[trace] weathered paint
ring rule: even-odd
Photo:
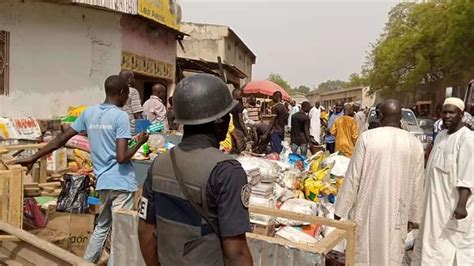
[[[237,66],[236,67],[248,76],[242,80],[240,85],[243,85],[252,80],[252,67],[255,63],[256,57],[252,52],[233,30],[227,26],[195,23],[181,23],[181,31],[191,35],[184,38],[183,44],[185,48],[185,51],[178,50],[178,57],[200,60],[201,59],[212,62],[217,62],[217,57],[220,56],[225,64]]]
[[[173,73],[176,73],[176,60],[177,46],[176,35],[172,31],[165,27],[159,26],[155,23],[144,19],[128,15],[124,15],[121,20],[122,40],[122,47],[123,51],[129,52],[134,54],[163,62],[173,66]],[[175,85],[175,76],[171,79],[167,80],[168,96],[172,95]],[[143,91],[141,96],[143,100]]]
[[[120,14],[75,6],[36,2],[27,0],[23,3],[19,0],[0,1],[0,29],[10,32],[11,45],[10,50],[10,96],[0,96],[0,116],[12,117],[29,116],[44,118],[62,115],[66,114],[68,107],[80,105],[90,105],[100,103],[104,98],[103,83],[107,76],[118,73],[120,69],[121,55],[121,49]]]

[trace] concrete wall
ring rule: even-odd
[[[121,20],[122,38],[122,50],[128,52],[173,65],[175,74],[176,69],[176,60],[177,46],[176,35],[172,32],[164,27],[157,27],[153,22],[148,22],[143,19],[129,15],[124,15]],[[167,89],[168,96],[171,96],[175,87],[175,75],[173,75],[173,79],[165,80],[168,90]],[[144,90],[144,79],[140,80],[137,80],[137,88],[141,95],[142,102],[146,101]],[[149,82],[155,82],[152,78]],[[161,84],[165,81],[159,80]]]
[[[182,31],[190,35],[189,37],[185,37],[183,42],[186,52],[181,51],[181,49],[178,49],[178,56],[197,60],[202,59],[213,62],[217,62],[217,56],[220,56],[225,64],[234,65],[249,77],[238,82],[243,85],[251,80],[252,74],[253,58],[244,45],[230,29],[226,26],[200,24],[184,23],[180,25]]]
[[[120,14],[85,8],[77,6],[35,2],[30,0],[6,0],[0,2],[0,29],[10,31],[10,96],[0,96],[0,116],[14,117],[27,116],[34,116],[38,118],[45,118],[66,114],[67,108],[71,106],[97,104],[104,100],[103,83],[107,76],[118,73],[120,69],[121,51]]]
[[[182,49],[178,49],[177,56],[187,58],[199,60],[202,59],[213,62],[217,62],[217,56],[225,57],[225,53],[224,38],[227,34],[227,28],[222,26],[183,23],[181,26],[181,31],[191,35],[185,37],[183,41],[183,45],[185,49],[184,53]]]

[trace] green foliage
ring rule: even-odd
[[[304,85],[300,85],[300,86],[294,88],[293,90],[296,92],[304,94],[310,93],[309,92],[311,89],[308,87]]]
[[[394,95],[400,92],[414,91],[422,85],[428,85],[442,81],[448,84],[463,84],[473,77],[474,55],[474,4],[461,0],[454,0],[450,2],[436,1],[421,4],[405,2],[398,4],[389,13],[389,20],[379,40],[374,44],[368,57],[368,61],[365,67],[366,71],[363,75],[364,82],[371,86],[372,90],[380,91],[387,95]],[[357,81],[355,75],[353,80]]]
[[[288,82],[279,74],[277,73],[272,73],[268,76],[267,80],[268,80],[277,84],[290,94],[292,93],[292,89]]]
[[[349,83],[345,81],[339,80],[328,80],[324,82],[323,82],[318,85],[318,90],[331,90],[339,88],[343,88],[348,87]]]

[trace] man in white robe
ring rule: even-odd
[[[357,223],[356,255],[356,265],[401,265],[404,256],[408,222],[418,223],[420,219],[420,210],[422,203],[422,194],[424,159],[423,147],[420,141],[407,131],[401,129],[400,121],[401,117],[401,110],[400,103],[395,100],[386,100],[381,107],[381,127],[366,131],[359,137],[346,174],[343,185],[336,199],[335,208],[335,219],[343,218],[353,220]]]
[[[471,194],[474,187],[474,133],[464,126],[462,122],[464,106],[463,100],[456,98],[447,98],[443,106],[442,118],[444,130],[437,135],[426,169],[426,173],[424,197],[424,212],[415,246],[412,265],[474,265],[474,203]]]
[[[316,102],[314,107],[310,110],[309,114],[310,122],[310,135],[317,145],[321,145],[321,122],[320,117],[321,119],[321,114],[320,103]]]
[[[366,131],[366,116],[364,112],[360,109],[360,105],[359,103],[355,103],[353,107],[355,112],[354,118],[356,121],[358,127],[359,133],[359,135]]]

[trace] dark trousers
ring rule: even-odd
[[[272,151],[272,152],[280,154],[283,149],[282,142],[284,138],[284,135],[281,133],[273,132],[272,134],[271,132],[270,140]]]
[[[326,148],[331,154],[335,152],[335,143],[326,143]]]

